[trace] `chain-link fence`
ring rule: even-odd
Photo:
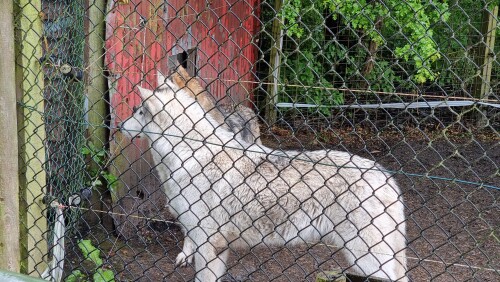
[[[497,1],[352,1],[322,0],[275,1],[45,0],[35,1],[15,0],[15,13],[20,152],[22,272],[55,280],[76,281],[326,281],[378,281],[496,281],[500,279],[499,199],[500,195],[500,88],[497,32],[498,8]]]

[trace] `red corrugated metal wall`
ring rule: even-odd
[[[166,4],[163,18],[166,24],[165,41],[167,56],[171,56],[195,48],[197,56],[196,61],[197,76],[201,78],[209,91],[217,98],[231,97],[237,103],[246,100],[251,100],[255,77],[253,70],[257,57],[257,47],[254,42],[258,27],[258,0],[244,1],[231,0],[225,1],[192,1],[172,0]]]
[[[258,27],[258,0],[239,1],[233,0],[194,1],[130,0],[127,4],[123,1],[109,0],[106,21],[106,64],[110,74],[109,78],[112,124],[113,128],[132,114],[132,107],[140,103],[136,85],[152,89],[156,86],[156,71],[160,70],[165,74],[168,70],[168,57],[194,49],[196,53],[195,69],[204,86],[217,98],[229,97],[234,102],[251,101],[254,77],[253,70],[257,57],[257,46],[253,43]],[[146,216],[150,213],[159,213],[148,207],[165,205],[157,202],[165,197],[150,197],[154,193],[158,193],[159,182],[152,173],[148,144],[143,140],[134,140],[133,145],[118,132],[112,132],[110,145],[112,154],[116,157],[111,167],[113,173],[120,177],[121,185],[113,195],[115,206],[120,213],[135,214]],[[135,232],[135,225],[140,224],[136,218],[115,216],[118,232],[126,238]],[[147,195],[144,199],[136,195]]]
[[[150,0],[146,1],[132,0],[123,4],[110,0],[107,19],[106,58],[108,68],[114,77],[111,81],[113,90],[120,95],[113,95],[112,105],[118,121],[128,117],[130,113],[130,107],[138,103],[138,96],[134,94],[137,90],[136,85],[155,87],[155,73],[157,69],[167,72],[168,57],[193,49],[197,52],[196,62],[197,74],[215,97],[223,98],[229,95],[237,102],[250,98],[255,79],[253,70],[257,57],[257,47],[254,43],[254,38],[258,28],[258,0],[244,1],[231,0],[205,1],[188,1],[176,0],[170,1]]]

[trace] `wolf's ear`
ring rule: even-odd
[[[146,100],[153,95],[153,91],[143,88],[139,86],[136,87],[140,90],[139,91],[140,97],[144,100]]]
[[[159,70],[157,73],[157,83],[159,88],[160,88],[165,85],[166,78]]]

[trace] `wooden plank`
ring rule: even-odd
[[[89,139],[98,149],[103,149],[108,142],[107,133],[105,126],[105,122],[107,111],[107,105],[104,97],[107,87],[107,82],[104,73],[104,56],[105,16],[106,0],[86,0],[85,2],[88,20],[85,21],[85,34],[87,34],[85,48],[84,52],[87,71],[84,78],[85,84],[85,90],[88,100],[88,117],[89,127],[87,131]],[[103,204],[102,199],[107,189],[103,187],[102,191],[94,191],[98,193],[92,193],[91,204],[91,209],[103,210]],[[88,212],[86,215],[86,222],[92,226],[99,223],[103,215],[95,212]],[[97,164],[91,162],[91,169],[99,170],[99,168]]]
[[[8,232],[0,232],[0,269],[4,269],[15,272],[20,272],[19,219],[19,191],[18,168],[18,154],[17,125],[12,121],[16,120],[15,69],[13,2],[10,0],[1,0],[0,19],[0,49],[3,53],[3,58],[0,62],[0,86],[0,114],[0,126],[3,128],[0,132],[0,139],[9,141],[0,143],[0,230],[8,230]]]
[[[46,240],[47,230],[46,207],[42,201],[46,188],[46,174],[44,169],[45,157],[44,141],[45,141],[43,82],[44,82],[43,73],[39,61],[42,55],[41,38],[43,31],[42,21],[39,14],[41,10],[41,0],[19,0],[15,12],[19,17],[16,32],[16,38],[18,38],[16,53],[16,70],[17,98],[21,105],[18,111],[18,120],[20,167],[19,177],[20,187],[20,206],[21,228],[20,232],[21,250],[21,271],[33,276],[39,276],[46,266],[43,259],[47,253],[47,244]]]

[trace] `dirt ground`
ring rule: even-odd
[[[434,132],[412,128],[387,130],[375,132],[361,128],[354,130],[324,130],[314,135],[306,133],[292,134],[289,130],[274,128],[272,132],[264,133],[264,143],[271,147],[285,149],[317,149],[326,148],[348,151],[377,161],[394,173],[402,189],[406,207],[408,242],[408,275],[411,281],[500,281],[500,190],[462,182],[461,180],[485,183],[500,187],[500,138],[497,133],[470,133],[450,130]],[[116,281],[193,281],[194,268],[174,268],[173,263],[181,249],[183,237],[175,223],[151,221],[149,225],[138,230],[136,237],[126,241],[116,237],[112,232],[93,227],[84,239],[90,239],[102,252],[106,267],[114,271]],[[335,247],[318,245],[310,248],[304,247],[279,249],[262,247],[245,252],[233,252],[225,281],[314,281],[317,273],[345,266]],[[92,276],[92,265],[83,259],[73,241],[67,244],[68,257],[65,268],[69,274],[75,268]]]

